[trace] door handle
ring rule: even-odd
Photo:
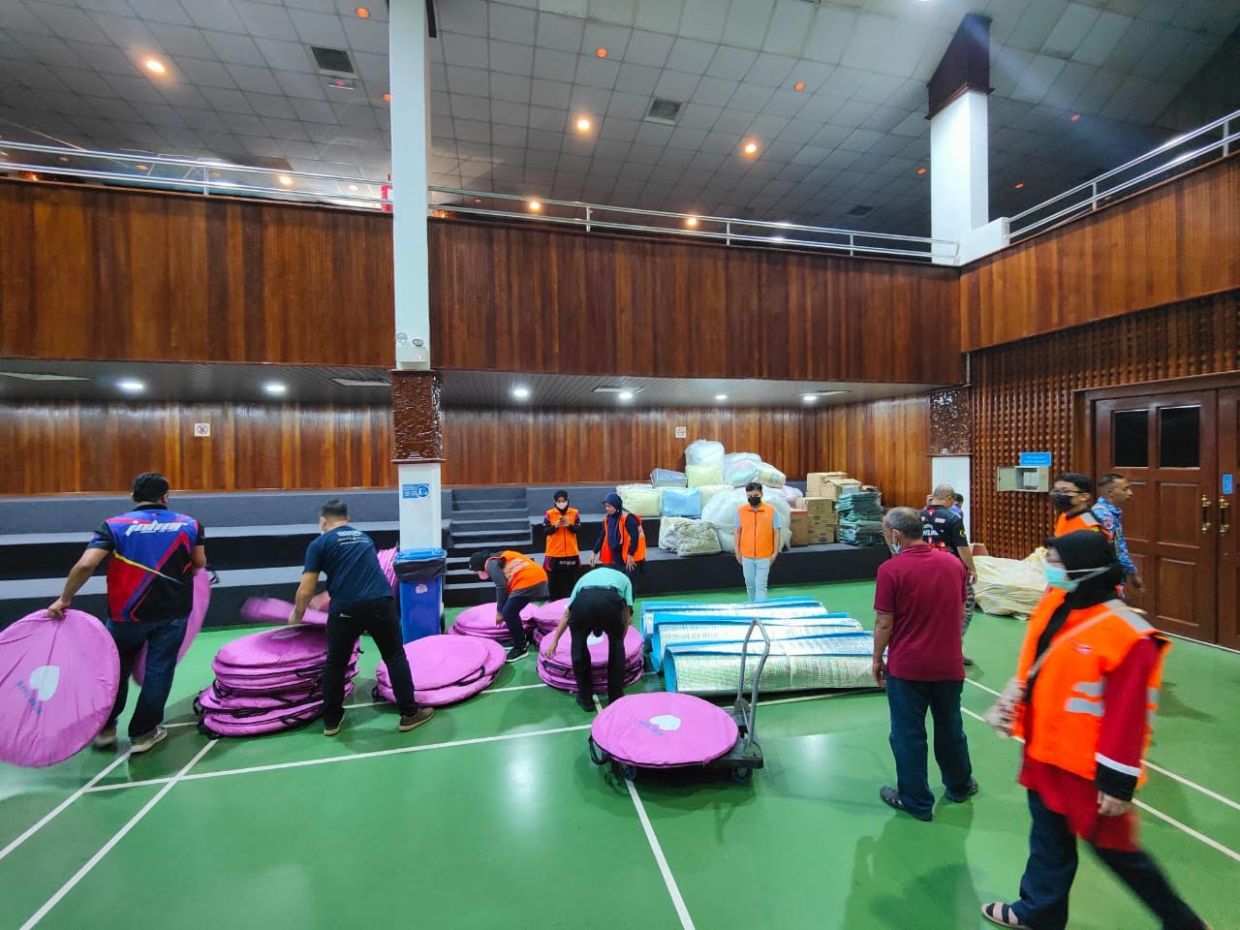
[[[1209,509],[1212,503],[1209,497],[1203,495],[1201,499],[1201,516],[1202,524],[1201,531],[1204,535],[1209,532],[1212,525],[1209,519]]]
[[[1230,501],[1225,497],[1220,497],[1218,501],[1219,515],[1219,522],[1218,531],[1220,535],[1225,535],[1228,533],[1230,526],[1228,518],[1228,512],[1230,505]]]

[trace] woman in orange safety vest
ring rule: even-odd
[[[622,500],[618,493],[612,492],[605,497],[603,527],[593,549],[590,567],[600,564],[628,572],[631,580],[636,588],[635,573],[646,557],[646,539],[640,518],[624,510]]]
[[[545,547],[543,566],[548,573],[550,596],[552,600],[567,598],[575,585],[580,569],[578,537],[581,522],[578,510],[570,506],[568,492],[559,489],[553,497],[554,506],[545,513],[543,524]]]
[[[1015,677],[986,719],[1000,731],[1025,739],[1020,782],[1027,790],[1032,823],[1029,858],[1015,903],[991,902],[981,908],[986,919],[1000,927],[1063,930],[1067,925],[1069,894],[1077,866],[1076,838],[1087,841],[1104,864],[1146,904],[1170,930],[1198,930],[1207,926],[1176,893],[1156,862],[1138,846],[1133,793],[1144,780],[1143,761],[1169,640],[1116,596],[1115,586],[1124,577],[1105,535],[1087,529],[1046,540],[1048,592],[1030,617]]]

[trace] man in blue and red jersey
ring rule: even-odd
[[[108,560],[107,577],[108,627],[120,655],[120,684],[112,714],[93,744],[99,750],[116,747],[116,726],[127,700],[128,679],[143,645],[147,648],[144,681],[129,727],[133,753],[144,753],[167,737],[162,723],[179,650],[193,603],[192,573],[206,567],[203,526],[195,519],[168,509],[169,482],[162,474],[150,472],[139,475],[133,483],[134,510],[107,519],[99,526],[81,558],[69,573],[61,596],[48,609],[53,618],[62,618],[73,597],[103,561]]]

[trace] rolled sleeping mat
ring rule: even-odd
[[[760,681],[760,693],[868,688],[876,687],[871,668],[874,636],[869,631],[822,634],[794,639],[773,641]],[[702,695],[734,694],[739,683],[742,643],[672,645],[668,648],[662,665],[667,690]],[[764,645],[751,643],[747,660],[744,688],[748,691]]]
[[[795,607],[813,607],[819,610],[825,609],[819,601],[811,597],[799,596],[787,596],[759,602],[742,602],[710,603],[699,601],[672,601],[648,602],[643,605],[642,616],[642,635],[649,636],[653,631],[653,614],[662,611],[679,612],[711,612],[734,615],[751,609],[763,612],[764,617],[766,611]]]
[[[591,726],[591,741],[615,761],[642,768],[674,768],[706,765],[733,750],[739,734],[737,726],[730,714],[711,703],[689,695],[660,692],[645,692],[626,696],[610,704],[596,717]]]
[[[23,617],[0,632],[0,761],[23,767],[44,767],[63,761],[84,748],[104,727],[114,704],[120,680],[120,658],[111,635],[95,616],[68,608],[62,620],[53,620],[44,609]]]
[[[832,612],[816,606],[801,606],[796,607],[776,608],[763,611],[740,610],[735,612],[717,611],[656,611],[651,614],[647,639],[652,642],[660,626],[671,624],[684,624],[739,623],[747,626],[757,617],[766,625],[795,623],[815,619],[849,619],[848,613]]]
[[[177,664],[183,659],[203,625],[210,601],[211,575],[205,570],[196,570],[192,578],[193,594],[192,606],[187,619],[186,631],[178,651]],[[147,648],[144,643],[132,667],[132,677],[137,684],[142,685],[144,678]]]
[[[693,643],[702,644],[739,643],[744,641],[752,621],[747,619],[738,619],[730,622],[726,619],[717,619],[712,622],[693,622],[689,623],[661,622],[657,625],[652,639],[651,660],[655,672],[662,669],[668,646]],[[864,629],[854,618],[826,616],[764,621],[767,636],[772,639],[795,639],[822,633],[855,632]],[[761,651],[763,643],[762,635],[756,632],[751,638],[751,647]]]

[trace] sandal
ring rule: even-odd
[[[992,902],[981,906],[982,916],[992,924],[1012,930],[1033,930],[1027,925],[1022,923],[1012,907],[1003,902]]]

